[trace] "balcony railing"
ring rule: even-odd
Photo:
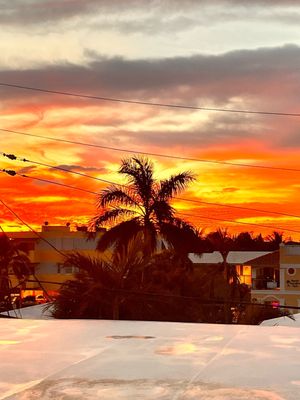
[[[279,281],[273,280],[266,278],[256,278],[252,279],[252,289],[255,290],[271,290],[278,289],[280,286]]]

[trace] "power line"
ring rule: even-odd
[[[11,160],[18,160],[24,162],[28,162],[42,166],[45,166],[52,169],[56,169],[68,173],[76,174],[84,177],[93,179],[113,185],[124,187],[127,187],[127,185],[117,183],[112,181],[106,180],[89,175],[75,171],[67,169],[61,167],[43,163],[18,157],[13,154],[8,154],[0,152],[3,156],[8,158]],[[229,204],[209,202],[195,199],[189,199],[178,197],[174,198],[176,199],[188,202],[217,206],[238,209],[259,212],[277,215],[290,217],[294,218],[298,218],[300,219],[299,215],[283,213],[274,211],[253,208],[249,207],[239,206]],[[82,190],[94,194],[100,194],[95,192],[76,187],[66,185],[69,187],[78,190]],[[46,182],[51,183],[51,181],[45,180],[38,178],[42,181]],[[64,186],[63,184],[57,184]],[[26,177],[26,175],[23,176]]]
[[[300,117],[300,113],[277,112],[269,111],[250,110],[232,109],[223,108],[207,107],[203,107],[191,105],[175,104],[156,102],[115,98],[109,97],[89,95],[77,93],[46,89],[42,88],[19,85],[15,84],[11,84],[0,82],[0,86],[18,89],[54,94],[72,97],[110,102],[130,104],[141,105],[155,107],[170,108],[177,109],[198,110],[202,111],[225,112],[232,113],[251,114],[266,115],[277,116]]]
[[[231,223],[233,224],[250,225],[266,228],[276,230],[291,232],[296,233],[300,233],[300,231],[289,229],[284,228],[275,226],[272,227],[267,225],[256,223],[245,222],[220,218],[203,216],[198,214],[196,215],[194,215],[186,213],[178,212],[178,214],[188,216],[195,218],[205,219],[212,220],[221,221]]]
[[[13,170],[2,169],[0,172],[4,172],[11,176],[19,176],[23,178],[26,178],[39,181],[44,183],[53,184],[64,187],[68,188],[85,192],[91,194],[96,195],[100,194],[99,193],[82,188],[66,184],[61,183],[54,181],[36,177],[25,175],[27,174],[21,174]]]
[[[42,240],[46,243],[58,253],[64,257],[67,258],[67,256],[59,250],[46,239],[36,231],[28,224],[13,210],[1,199],[0,198],[0,203],[9,210],[9,212],[15,216],[19,221],[33,232],[38,238]]]
[[[114,185],[124,186],[123,185],[115,183],[111,181],[100,178],[90,175],[83,173],[58,166],[56,166],[49,164],[35,161],[24,158],[18,157],[17,156],[13,154],[9,154],[2,152],[0,152],[3,156],[10,159],[11,160],[15,160],[23,162],[26,162],[34,164],[41,166],[45,166],[45,167],[69,173],[74,174],[88,178],[102,182]]]
[[[288,229],[280,227],[275,226],[271,226],[255,223],[250,223],[232,220],[230,220],[219,218],[202,216],[183,213],[181,212],[176,212],[179,214],[189,216],[195,218],[200,218],[204,219],[220,221],[227,222],[234,224],[240,224],[245,225],[256,226],[271,229],[275,229],[289,232],[298,233],[300,234],[300,231]],[[21,177],[40,181],[47,183],[56,185],[72,189],[83,191],[89,193],[98,195],[98,193],[73,186],[56,182],[55,181],[47,180],[22,174],[20,174],[13,170],[8,170],[2,169],[0,172],[4,172],[10,175],[11,176],[16,176],[16,175]]]
[[[232,205],[233,204],[228,204],[220,203],[210,202],[194,199],[190,199],[178,197],[174,198],[183,201],[195,203],[225,207],[236,209],[252,211],[265,213],[279,215],[279,216],[283,216],[295,218],[299,218],[300,219],[299,215],[283,213],[274,211],[259,209],[248,207]]]
[[[31,137],[37,138],[45,140],[49,140],[58,142],[90,147],[95,148],[101,148],[101,149],[133,154],[150,156],[185,161],[196,162],[217,164],[222,165],[226,165],[239,167],[254,168],[272,170],[286,171],[295,172],[300,172],[300,169],[296,168],[285,167],[281,167],[258,165],[252,164],[238,163],[226,161],[210,160],[197,158],[187,157],[183,157],[174,155],[151,152],[140,151],[132,149],[128,149],[101,145],[96,144],[57,138],[35,134],[17,131],[8,129],[0,128],[0,131]]]
[[[144,291],[128,290],[124,289],[102,288],[102,290],[115,293],[121,293],[130,295],[147,296],[151,297],[172,298],[187,300],[193,300],[197,301],[202,300],[199,304],[206,305],[220,305],[229,304],[248,305],[262,307],[270,307],[274,308],[274,305],[270,304],[261,303],[241,300],[235,299],[229,300],[225,300],[221,298],[210,298],[206,299],[200,296],[193,296],[181,295],[169,293],[164,293],[150,292]],[[276,308],[291,309],[296,309],[300,310],[300,306],[276,305]],[[67,282],[45,281],[40,281],[43,283],[58,285],[62,285]],[[28,280],[29,283],[34,281]]]

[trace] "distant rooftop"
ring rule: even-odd
[[[232,251],[228,253],[227,262],[231,264],[243,264],[249,261],[268,254],[273,252],[259,251]],[[223,262],[223,259],[219,251],[215,251],[211,253],[203,253],[200,257],[194,253],[189,253],[189,257],[192,262],[196,264],[217,264]]]

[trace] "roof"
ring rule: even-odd
[[[265,400],[276,399],[295,400],[299,398],[300,357],[296,356],[300,350],[300,330],[296,328],[251,326],[195,324],[184,323],[84,320],[23,320],[9,319],[1,320],[0,331],[0,399],[12,399],[17,400],[35,398],[46,400],[56,398],[109,400],[113,399],[174,400],[210,399],[235,400]]]
[[[268,266],[275,266],[279,267],[280,263],[280,257],[279,250],[276,250],[265,255],[249,260],[249,262],[253,267]]]
[[[263,326],[283,326],[296,327],[300,328],[300,313],[296,313],[298,314],[293,314],[292,317],[280,317],[267,320],[264,321],[260,324]]]
[[[6,316],[4,315],[26,319],[33,319],[37,320],[44,319],[52,319],[51,314],[51,305],[49,308],[49,303],[45,303],[47,304],[40,304],[32,306],[16,309],[10,311],[2,312],[0,314]]]
[[[231,264],[244,264],[249,261],[266,255],[272,252],[254,251],[230,251],[227,258],[227,262]],[[219,251],[215,251],[211,253],[203,253],[200,257],[194,253],[189,253],[189,257],[192,262],[196,264],[214,264],[221,263],[223,260],[221,255]]]

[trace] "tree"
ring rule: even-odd
[[[267,236],[266,239],[268,242],[270,252],[271,251],[278,250],[281,243],[283,243],[283,232],[273,231],[273,233]]]
[[[255,246],[256,244],[253,238],[253,236],[252,232],[244,231],[246,232],[241,232],[235,236],[234,240],[234,244],[235,250],[242,251],[248,251],[255,250]]]
[[[98,205],[99,213],[92,221],[93,228],[96,230],[104,225],[113,225],[110,229],[103,234],[98,243],[98,250],[103,251],[111,247],[117,251],[140,233],[140,245],[144,253],[149,255],[155,253],[159,247],[159,242],[164,248],[164,244],[181,254],[185,254],[191,251],[195,251],[201,242],[198,237],[196,231],[191,225],[179,218],[175,217],[175,210],[170,204],[171,199],[182,192],[194,179],[193,173],[186,171],[172,176],[168,179],[160,181],[155,180],[153,164],[148,158],[133,157],[123,160],[118,172],[126,177],[128,184],[123,186],[117,186],[113,185],[102,191],[98,199]]]
[[[21,284],[23,282],[30,276],[31,272],[30,262],[25,252],[22,251],[22,247],[13,240],[9,239],[5,233],[1,233],[0,236],[0,301],[6,301],[10,302],[10,275],[13,274]]]
[[[232,237],[228,233],[227,229],[220,229],[220,228],[216,231],[208,234],[208,238],[212,244],[213,248],[217,251],[219,251],[223,259],[222,265],[222,269],[224,276],[225,282],[227,283],[228,295],[224,298],[228,302],[232,298],[239,284],[239,280],[236,269],[227,262],[227,258],[230,251],[234,249],[234,241]],[[232,316],[230,304],[228,303],[224,305],[225,315],[225,322],[228,323],[232,320]],[[214,287],[212,291],[214,293]]]
[[[188,294],[191,261],[186,260],[185,264],[179,261],[174,252],[166,250],[161,253],[149,257],[141,251],[140,238],[130,241],[127,246],[123,246],[119,251],[108,256],[101,255],[97,258],[92,258],[76,253],[69,256],[66,264],[77,268],[79,272],[75,275],[75,280],[66,282],[61,288],[58,296],[53,305],[53,315],[57,318],[81,318],[147,320],[193,321],[196,309],[184,300],[184,295]],[[143,272],[146,277],[144,284],[140,284],[140,276]]]

